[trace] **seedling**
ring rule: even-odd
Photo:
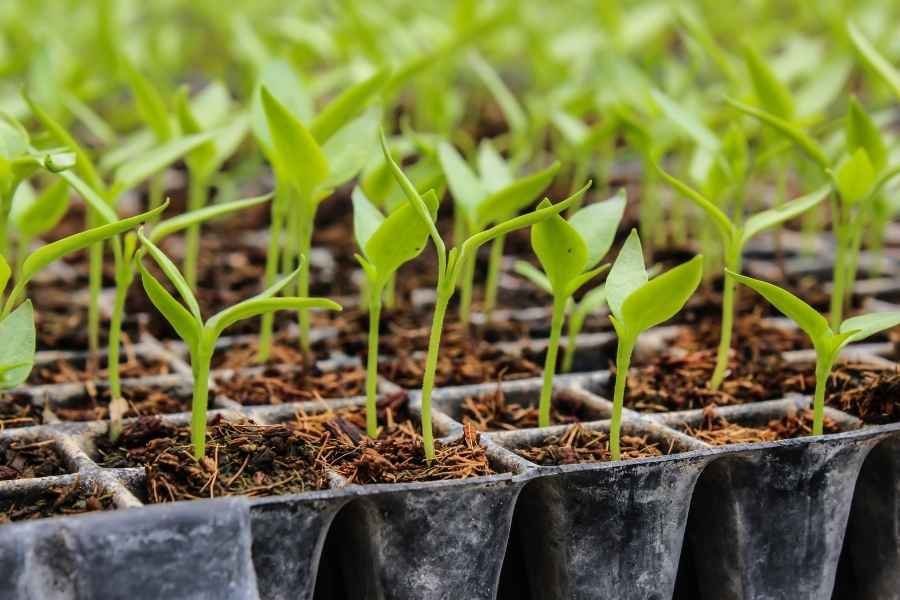
[[[191,437],[195,458],[200,461],[205,455],[207,410],[211,364],[216,344],[223,331],[237,322],[280,310],[320,309],[341,310],[341,305],[323,298],[275,297],[297,277],[299,269],[258,295],[223,310],[204,321],[197,301],[186,281],[175,265],[140,229],[138,235],[142,248],[137,257],[143,287],[154,306],[172,326],[188,348],[193,374],[193,391],[191,415]],[[153,259],[176,289],[187,309],[144,267],[142,260],[145,253]]]
[[[394,274],[399,267],[422,253],[428,240],[429,224],[435,220],[438,204],[437,195],[432,190],[422,196],[427,205],[430,220],[426,222],[422,219],[413,204],[407,201],[386,217],[371,203],[359,187],[353,190],[354,233],[362,254],[355,255],[366,276],[368,297],[369,325],[366,389],[367,434],[371,437],[377,436],[377,413],[376,409],[379,323],[384,289],[392,280]]]
[[[621,191],[612,199],[582,208],[567,220],[557,214],[532,226],[531,233],[532,247],[542,266],[543,272],[535,283],[542,287],[546,284],[553,298],[553,306],[550,337],[544,366],[543,383],[539,406],[539,427],[550,426],[550,414],[553,379],[556,370],[558,349],[566,310],[574,293],[582,286],[607,269],[609,265],[598,266],[612,245],[617,228],[624,212],[626,201],[625,192]],[[538,208],[550,207],[549,200],[539,203]]]
[[[50,231],[56,226],[65,214],[69,206],[69,186],[63,179],[47,186],[40,194],[36,194],[27,181],[21,184],[14,198],[10,218],[15,228],[17,249],[15,253],[16,261],[15,274],[19,273],[33,240]]]
[[[900,311],[875,313],[848,318],[833,330],[825,318],[800,298],[773,284],[726,270],[726,275],[744,284],[758,293],[805,332],[812,342],[816,355],[813,435],[822,435],[823,431],[825,396],[828,378],[833,366],[841,351],[848,344],[863,340],[877,333],[900,325]]]
[[[756,235],[766,230],[774,228],[816,206],[829,194],[830,190],[827,186],[799,199],[754,214],[744,221],[741,215],[735,215],[733,220],[713,202],[692,187],[670,175],[657,165],[656,169],[664,180],[695,205],[704,211],[716,228],[720,236],[725,268],[733,272],[741,272],[743,250],[746,243]],[[715,368],[708,385],[712,389],[718,389],[726,375],[733,328],[734,310],[736,298],[734,281],[726,278],[723,285],[720,339],[717,352]]]
[[[388,71],[381,70],[367,80],[348,88],[313,118],[311,101],[287,64],[273,63],[264,74],[255,98],[252,126],[257,140],[272,165],[276,179],[276,196],[273,204],[266,272],[267,286],[273,283],[278,271],[280,258],[282,271],[291,271],[297,255],[309,256],[314,218],[320,202],[330,195],[330,191],[354,177],[367,161],[380,118],[380,109],[376,107],[367,108],[369,102],[381,89],[388,77]],[[265,361],[270,351],[273,323],[271,315],[263,319],[258,360]],[[308,312],[302,309],[299,313],[301,347],[308,356],[310,323]],[[306,296],[309,288],[309,261],[302,261],[297,282],[298,296]],[[281,238],[286,230],[291,243],[280,253]]]
[[[831,179],[839,200],[832,207],[832,226],[836,240],[836,255],[833,270],[833,288],[830,310],[831,328],[837,328],[842,321],[843,307],[853,293],[860,248],[865,227],[871,216],[875,202],[885,184],[900,173],[900,164],[888,166],[886,146],[877,127],[856,100],[851,99],[845,124],[845,143],[840,158],[836,161],[831,160],[823,147],[802,128],[766,110],[729,100],[732,106],[772,127],[791,141]]]
[[[636,230],[632,230],[617,257],[607,278],[605,289],[611,314],[610,318],[618,337],[612,419],[610,425],[610,451],[613,462],[621,459],[620,440],[622,408],[632,353],[639,335],[643,332],[670,319],[680,311],[699,285],[702,277],[703,256],[699,255],[650,280],[645,267],[641,243]]]
[[[418,192],[391,156],[383,131],[381,137],[382,148],[394,175],[422,220],[427,222],[430,236],[437,252],[438,268],[437,293],[421,392],[423,442],[426,459],[430,461],[435,457],[431,415],[431,398],[436,372],[443,323],[447,308],[463,273],[467,261],[472,260],[479,247],[485,243],[515,230],[530,226],[565,210],[588,188],[588,184],[576,194],[554,205],[544,207],[527,214],[513,218],[466,238],[460,245],[447,251],[445,244],[432,220],[429,204]]]
[[[110,439],[115,441],[121,431],[122,419],[129,406],[122,396],[120,377],[120,343],[127,295],[136,273],[137,239],[130,234],[124,237],[116,236],[110,240],[114,258],[115,280],[115,294],[108,332],[107,369],[111,400],[109,408],[110,418]],[[267,195],[260,197],[220,204],[187,212],[156,224],[148,238],[155,243],[174,233],[197,226],[206,221],[266,202],[271,198]],[[89,187],[73,173],[65,177],[104,223],[113,223],[117,218],[114,211]]]
[[[511,168],[490,142],[484,140],[478,149],[478,174],[474,172],[456,150],[449,143],[440,143],[438,150],[439,159],[455,202],[458,216],[461,220],[457,232],[461,235],[472,236],[485,230],[491,225],[499,223],[514,216],[522,209],[531,204],[552,181],[559,169],[559,163],[554,163],[545,169],[514,181]],[[492,243],[485,291],[484,312],[489,316],[495,306],[499,274],[503,254],[504,236],[498,236]],[[469,323],[475,263],[473,254],[472,259],[463,265],[459,311],[460,322]]]

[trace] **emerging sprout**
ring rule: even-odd
[[[0,348],[0,391],[13,388],[25,382],[33,368],[36,345],[36,335],[35,330],[33,308],[30,300],[26,300],[9,314],[0,319],[0,339],[4,340]],[[3,296],[11,275],[11,269],[5,258],[0,254],[0,299]]]
[[[612,461],[621,458],[620,444],[621,417],[625,390],[632,353],[638,337],[643,331],[667,321],[680,311],[699,285],[702,277],[702,254],[650,280],[645,266],[640,240],[636,230],[632,230],[615,261],[607,278],[606,293],[611,313],[610,319],[618,336],[613,411],[610,427],[610,449]]]
[[[804,301],[787,291],[770,283],[728,271],[726,275],[746,285],[761,295],[809,336],[816,353],[816,378],[813,435],[821,435],[823,431],[824,402],[828,376],[840,352],[847,344],[865,339],[881,331],[900,325],[900,312],[875,313],[853,317],[844,321],[834,330],[829,326],[828,321]]]
[[[743,250],[748,241],[761,232],[776,227],[818,205],[828,194],[830,190],[827,186],[798,199],[752,215],[744,221],[741,215],[735,215],[732,220],[713,202],[697,191],[669,174],[657,165],[656,169],[664,180],[705,212],[714,225],[720,236],[725,268],[733,272],[741,272]],[[718,389],[726,375],[733,327],[735,300],[735,284],[733,280],[726,278],[723,287],[720,340],[718,347],[715,368],[709,384],[710,389]]]
[[[432,219],[428,204],[415,188],[392,158],[382,130],[381,135],[382,149],[394,175],[422,220],[428,224],[429,234],[437,250],[438,269],[437,294],[421,391],[423,444],[427,461],[433,460],[435,455],[431,416],[431,396],[434,384],[444,318],[449,303],[459,282],[467,261],[472,260],[479,247],[487,242],[514,231],[537,223],[568,208],[582,191],[558,203],[506,221],[469,237],[460,245],[448,251]]]
[[[258,295],[225,309],[204,321],[197,301],[183,276],[174,264],[152,241],[139,230],[138,235],[143,249],[138,256],[138,263],[144,289],[154,306],[172,326],[188,348],[194,378],[192,403],[191,436],[195,457],[198,461],[205,456],[205,445],[206,421],[211,363],[216,342],[226,328],[240,321],[281,310],[322,309],[341,310],[341,305],[324,298],[276,297],[299,274],[298,270]],[[141,260],[144,253],[149,254],[179,293],[187,309],[146,269]]]
[[[441,143],[438,149],[438,156],[456,205],[457,233],[461,234],[459,239],[482,232],[489,226],[513,217],[523,208],[531,204],[551,182],[559,170],[559,163],[555,163],[543,170],[517,180],[513,179],[511,168],[489,141],[483,141],[479,147],[477,176],[451,144]],[[494,238],[491,249],[488,274],[485,287],[484,312],[489,316],[496,302],[497,287],[505,236]],[[469,323],[475,263],[474,256],[463,267],[459,311],[460,322]]]
[[[369,321],[366,392],[367,434],[373,438],[377,433],[377,417],[376,408],[379,322],[384,289],[392,280],[397,268],[421,254],[428,240],[429,225],[436,218],[438,199],[434,192],[430,191],[422,196],[428,208],[429,222],[423,221],[412,202],[406,201],[386,217],[371,204],[361,189],[356,187],[352,195],[354,214],[354,233],[362,254],[355,255],[363,269],[367,282]]]
[[[623,214],[626,202],[625,194],[622,190],[612,199],[582,208],[567,220],[557,214],[532,226],[531,235],[532,247],[543,268],[542,277],[535,282],[539,285],[546,284],[553,297],[553,307],[550,336],[544,368],[543,383],[539,407],[539,426],[545,427],[550,425],[550,409],[553,379],[555,373],[561,332],[565,319],[565,312],[572,296],[580,287],[607,269],[608,265],[597,266],[612,245],[616,230]],[[549,200],[545,200],[538,205],[539,209],[550,206]],[[575,195],[580,198],[585,188]]]

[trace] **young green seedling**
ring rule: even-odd
[[[116,236],[109,241],[114,254],[115,293],[108,334],[107,359],[107,369],[111,400],[109,408],[110,418],[109,432],[111,440],[115,441],[121,431],[122,418],[129,408],[121,393],[120,368],[120,342],[128,292],[135,276],[137,267],[135,263],[137,244],[136,238],[130,233],[124,237]],[[190,211],[157,223],[149,235],[150,242],[156,243],[168,236],[218,217],[264,203],[270,199],[269,195],[230,202]],[[104,223],[113,223],[116,219],[115,213],[90,187],[74,174],[66,174],[66,179]]]
[[[610,318],[618,337],[616,360],[616,374],[613,401],[613,411],[610,427],[610,449],[612,461],[621,459],[620,440],[621,420],[624,397],[632,353],[639,335],[643,332],[670,319],[679,312],[697,288],[702,278],[703,256],[699,255],[650,280],[645,267],[641,243],[636,230],[632,230],[616,259],[607,278],[605,288],[611,314]]]
[[[210,131],[200,134],[177,137],[137,155],[117,167],[110,183],[104,181],[87,151],[70,133],[45,110],[26,95],[25,99],[34,115],[48,131],[56,142],[67,147],[76,156],[72,170],[60,173],[80,194],[85,187],[90,189],[110,207],[115,207],[124,192],[155,176],[196,147],[214,137],[218,132]],[[88,329],[89,349],[93,354],[99,350],[99,328],[100,322],[99,303],[102,281],[103,246],[99,243],[89,248],[89,300]],[[109,219],[104,219],[92,204],[87,213],[87,224],[89,228],[96,227]],[[76,177],[83,183],[79,186],[75,184],[71,177]]]
[[[359,187],[353,190],[354,226],[355,237],[362,254],[355,257],[363,268],[367,281],[369,321],[366,392],[367,434],[374,438],[377,434],[377,415],[376,408],[379,324],[383,293],[398,268],[422,253],[428,240],[429,225],[436,217],[438,202],[436,195],[432,190],[422,196],[427,205],[430,218],[428,224],[422,219],[414,206],[408,200],[386,217],[371,204]]]
[[[16,275],[21,271],[21,266],[28,254],[29,249],[33,240],[50,231],[56,226],[65,214],[69,206],[69,186],[63,179],[47,186],[41,193],[37,195],[27,181],[21,184],[14,198],[10,218],[15,228],[16,236]]]
[[[319,309],[341,310],[341,305],[323,298],[276,297],[299,273],[299,269],[258,295],[227,308],[204,321],[197,301],[183,276],[174,264],[140,229],[138,235],[142,247],[137,256],[138,265],[143,286],[151,302],[173,327],[188,348],[193,374],[193,389],[191,425],[191,437],[195,458],[200,461],[205,455],[205,437],[211,363],[216,343],[224,330],[237,322],[280,310]],[[187,308],[178,301],[144,266],[142,260],[144,254],[149,254],[176,289]]]
[[[841,350],[850,343],[860,341],[882,331],[900,325],[900,311],[867,314],[850,318],[840,323],[836,330],[829,327],[828,321],[813,308],[796,296],[773,284],[726,270],[726,275],[749,287],[761,295],[809,336],[816,354],[813,435],[821,435],[823,431],[825,396],[827,381],[833,366]]]
[[[555,163],[545,169],[514,181],[510,167],[489,141],[484,141],[479,145],[477,174],[470,168],[454,147],[447,143],[441,143],[438,148],[438,156],[454,199],[455,206],[461,219],[459,233],[470,236],[480,233],[491,225],[499,223],[514,216],[525,207],[533,203],[541,193],[552,181],[559,169],[559,163]],[[492,242],[487,279],[485,286],[484,313],[489,316],[496,302],[496,296],[505,236],[499,236]],[[473,254],[471,261],[463,265],[459,311],[460,322],[469,323],[475,263]]]
[[[423,444],[427,461],[433,460],[435,455],[431,417],[431,396],[435,379],[442,329],[447,307],[455,291],[467,261],[472,260],[479,247],[485,243],[515,230],[530,226],[565,210],[588,188],[589,183],[577,193],[563,201],[508,220],[467,238],[458,246],[447,251],[445,244],[432,220],[429,204],[418,192],[391,156],[383,131],[381,137],[382,149],[394,175],[421,219],[428,224],[429,235],[437,251],[438,270],[437,293],[421,392]]]
[[[672,176],[656,164],[657,170],[663,179],[684,196],[705,212],[718,231],[721,241],[725,268],[734,272],[741,272],[743,250],[746,243],[756,235],[766,230],[774,228],[816,206],[827,196],[830,190],[827,186],[799,199],[757,213],[744,220],[742,215],[735,215],[734,221],[713,202],[685,183]],[[726,278],[723,285],[722,302],[721,328],[715,368],[709,383],[711,389],[718,389],[726,375],[733,328],[734,310],[736,298],[734,281]]]
[[[791,141],[831,179],[839,200],[832,205],[832,226],[836,240],[836,253],[833,271],[833,288],[830,310],[830,322],[833,329],[839,326],[842,320],[843,309],[853,292],[860,248],[865,227],[869,221],[875,204],[885,184],[900,173],[900,164],[888,166],[886,146],[878,128],[855,99],[851,99],[845,124],[845,144],[839,160],[832,161],[822,146],[800,127],[767,111],[732,100],[727,100],[732,106],[772,127]]]
[[[266,271],[266,282],[271,285],[277,274],[280,260],[283,272],[291,270],[298,255],[310,256],[313,223],[318,206],[332,190],[355,176],[368,159],[380,117],[380,107],[369,107],[370,100],[382,89],[390,72],[384,70],[347,89],[316,115],[312,116],[312,103],[289,66],[282,63],[274,63],[264,73],[254,100],[252,126],[257,140],[275,171],[276,185]],[[259,361],[266,360],[270,351],[273,323],[271,315],[263,319],[259,347]],[[308,354],[310,347],[309,333],[310,325],[308,311],[300,310],[300,347]],[[297,282],[297,295],[306,296],[309,288],[309,263],[303,260]],[[286,230],[290,242],[280,255],[281,238]]]
[[[36,348],[36,338],[33,309],[30,300],[26,300],[9,314],[0,319],[0,339],[4,340],[0,348],[0,391],[8,390],[24,383],[27,379],[33,367]],[[5,258],[0,254],[0,299],[2,299],[11,275],[11,269]]]
[[[626,202],[625,191],[620,191],[616,196],[605,202],[595,203],[581,209],[567,220],[557,214],[532,226],[531,233],[532,247],[543,268],[543,279],[548,284],[553,300],[551,330],[544,367],[543,382],[539,406],[539,427],[550,426],[551,397],[561,333],[565,318],[565,313],[573,295],[580,287],[607,269],[609,265],[598,266],[612,245],[617,228],[624,212]],[[539,203],[538,208],[550,206],[549,200]]]

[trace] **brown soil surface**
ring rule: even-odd
[[[91,360],[61,358],[52,362],[36,366],[28,378],[28,385],[41,385],[86,382],[99,379],[104,380],[108,378],[107,362],[105,355],[99,365],[90,365]],[[171,373],[171,368],[165,359],[150,357],[135,353],[127,348],[121,355],[120,374],[120,379],[130,379],[163,375]]]
[[[130,406],[124,417],[160,414],[167,414],[190,411],[191,397],[177,394],[172,390],[147,386],[129,386],[122,389],[123,396]],[[108,419],[109,413],[108,408],[111,398],[107,387],[98,388],[90,382],[85,382],[85,394],[52,408],[52,412],[62,421],[87,421]]]
[[[114,505],[112,494],[103,492],[96,484],[84,490],[77,481],[71,485],[56,485],[34,497],[27,500],[0,500],[0,524],[17,521],[23,521],[58,516],[78,514],[113,509]]]
[[[812,410],[805,410],[771,420],[764,426],[746,426],[732,422],[717,414],[714,408],[710,407],[704,411],[703,423],[697,427],[686,425],[679,427],[683,432],[701,441],[714,446],[733,444],[770,442],[812,435],[813,414]],[[823,423],[824,433],[839,433],[841,429],[834,420],[826,416]]]
[[[0,430],[31,426],[41,424],[42,420],[41,409],[32,404],[30,400],[27,396],[18,394],[7,394],[0,397]]]
[[[461,407],[461,418],[463,423],[472,426],[479,431],[493,431],[514,430],[538,427],[538,405],[526,405],[509,401],[503,391],[498,387],[494,392],[465,398]],[[585,405],[581,397],[565,391],[553,395],[550,418],[552,425],[569,424],[597,419],[599,415],[593,414],[593,409]]]
[[[6,439],[0,441],[0,481],[44,477],[64,474],[70,472],[64,463],[63,459],[55,449],[56,442],[52,440],[22,440]]]
[[[264,405],[325,399],[348,398],[363,395],[365,391],[366,373],[361,366],[347,366],[330,371],[323,371],[314,367],[310,369],[284,369],[270,368],[260,373],[249,375],[237,374],[233,377],[218,379],[217,384],[219,393],[244,405]]]
[[[570,426],[562,435],[549,437],[539,446],[515,449],[516,454],[536,464],[546,466],[610,461],[609,438],[606,432],[588,430],[577,424]],[[672,452],[672,447],[668,446],[661,447],[658,442],[650,442],[647,437],[623,435],[621,439],[622,460],[661,456]]]
[[[896,422],[900,417],[900,371],[893,369],[872,369],[863,364],[846,363],[835,367],[829,378],[826,393],[826,404],[859,418],[868,424],[880,424]],[[814,394],[815,380],[813,368],[793,366],[794,375],[785,381],[786,390],[807,394]]]

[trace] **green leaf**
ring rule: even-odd
[[[756,51],[751,46],[744,46],[744,53],[745,62],[748,69],[757,99],[766,111],[783,120],[789,122],[793,120],[795,113],[795,109],[793,99],[789,90],[774,74],[768,65]]]
[[[726,269],[726,275],[732,277],[760,294],[778,310],[797,324],[810,338],[815,346],[819,346],[822,342],[831,337],[832,333],[825,318],[805,302],[791,293],[770,283],[735,273]]]
[[[841,200],[851,205],[860,202],[868,196],[876,180],[876,175],[865,148],[859,147],[852,155],[844,158],[837,168],[834,174],[834,180],[840,194]]]
[[[380,284],[384,283],[400,266],[418,256],[425,248],[430,230],[430,224],[423,221],[413,205],[407,202],[389,215],[369,239],[364,249],[365,255],[376,269]]]
[[[10,160],[28,153],[28,136],[23,126],[10,116],[0,112],[0,157]]]
[[[269,313],[285,310],[323,309],[341,311],[341,305],[329,299],[319,298],[281,297],[283,298],[255,298],[246,300],[221,312],[209,321],[207,327],[212,328],[217,338],[226,329],[237,322]]]
[[[479,202],[488,195],[480,180],[454,147],[446,142],[441,142],[438,147],[438,158],[445,175],[447,183],[455,203],[462,208],[464,212],[470,220],[474,220],[475,215]]]
[[[30,300],[26,300],[10,314],[0,322],[0,339],[4,340],[0,347],[0,389],[11,389],[25,382],[31,372],[34,362],[36,347],[36,338],[33,309]]]
[[[190,150],[185,156],[192,177],[206,178],[213,170],[213,163],[216,158],[216,146],[213,140],[209,139]],[[193,112],[186,89],[182,88],[176,96],[176,110],[182,134],[190,135],[203,133],[203,127]]]
[[[805,212],[818,204],[827,197],[831,190],[830,186],[825,186],[812,193],[797,199],[755,214],[748,218],[742,228],[741,242],[742,246],[753,237],[763,231],[779,225]]]
[[[580,120],[566,112],[557,110],[551,114],[551,121],[555,127],[559,130],[567,144],[573,147],[579,147],[587,137],[589,133],[589,127]]]
[[[737,232],[726,214],[717,206],[711,201],[685,183],[674,177],[661,168],[659,165],[654,163],[654,167],[663,179],[677,191],[704,211],[713,222],[722,239],[724,244],[729,245],[736,236]]]
[[[617,318],[623,321],[623,304],[628,296],[648,282],[649,278],[646,269],[640,240],[636,229],[632,229],[621,249],[606,279],[606,289],[607,301],[613,314]]]
[[[891,89],[896,97],[900,99],[900,73],[878,51],[862,34],[851,22],[848,26],[851,41],[865,64],[879,76]]]
[[[511,217],[532,203],[551,183],[560,169],[560,163],[555,162],[548,167],[530,175],[517,180],[508,186],[481,199],[476,208],[475,220],[479,228]]]
[[[151,242],[156,243],[168,236],[193,226],[239,211],[268,202],[272,197],[272,193],[252,198],[237,200],[225,203],[211,205],[197,210],[187,212],[159,222],[154,226],[148,237]]]
[[[380,211],[369,201],[362,189],[357,186],[352,193],[354,232],[357,245],[364,253],[366,245],[373,235],[378,229],[384,221],[384,217]]]
[[[39,196],[33,196],[24,202],[14,202],[11,214],[14,223],[19,234],[27,239],[33,238],[49,231],[55,227],[66,213],[69,205],[69,186],[65,180],[60,179],[46,188]]]
[[[551,295],[553,294],[553,289],[549,280],[545,274],[531,264],[525,261],[517,260],[514,264],[514,271],[528,280],[540,289]]]
[[[274,152],[277,157],[276,168],[282,169],[282,176],[288,177],[304,197],[312,197],[314,191],[329,175],[329,165],[319,145],[299,120],[278,100],[270,92],[264,85],[261,90],[262,103],[272,136]]]
[[[106,200],[84,180],[73,172],[66,171],[59,174],[60,177],[70,185],[75,192],[79,194],[91,209],[97,214],[104,224],[111,224],[118,220],[116,213]]]
[[[612,246],[617,229],[624,213],[626,202],[626,192],[623,188],[607,201],[595,203],[582,208],[568,219],[568,223],[577,230],[587,245],[588,253],[586,267],[592,267],[599,263]]]
[[[844,343],[861,341],[877,333],[900,325],[900,311],[892,311],[867,314],[849,318],[842,323],[839,329],[840,333],[856,332]]]
[[[251,127],[257,140],[271,162],[275,160],[272,154],[275,150],[262,100],[261,88],[265,87],[294,118],[302,122],[309,122],[312,118],[314,113],[312,100],[304,84],[291,66],[287,62],[280,60],[274,60],[264,65],[261,71],[259,81],[255,90],[251,110]]]
[[[192,291],[190,286],[171,259],[148,238],[144,234],[142,230],[139,230],[138,235],[144,249],[157,264],[178,292],[189,309],[194,319],[198,322],[202,322],[203,318],[199,306],[198,302]]]
[[[348,88],[332,101],[310,122],[309,129],[310,133],[320,144],[324,144],[334,133],[340,130],[364,110],[367,104],[383,87],[389,78],[391,69],[381,69],[371,77],[359,83]]]
[[[848,153],[852,154],[859,148],[864,148],[875,171],[880,173],[884,168],[887,161],[887,150],[880,131],[873,121],[865,112],[855,97],[851,97],[848,112],[846,124],[846,144]]]
[[[582,273],[571,280],[570,281],[565,291],[565,296],[571,296],[580,288],[591,280],[610,269],[610,264],[604,264]]]
[[[63,257],[123,233],[136,227],[145,221],[154,218],[165,210],[169,206],[167,202],[157,208],[138,215],[86,230],[45,245],[30,254],[23,263],[21,281],[17,282],[17,287],[22,287],[40,271],[51,263]]]
[[[181,339],[192,349],[196,346],[200,337],[201,321],[179,303],[145,267],[142,263],[139,263],[142,285],[150,301],[163,316],[172,326]]]
[[[183,157],[196,148],[212,139],[216,132],[210,131],[175,138],[140,155],[119,166],[115,171],[113,188],[118,192],[130,190]]]
[[[742,103],[726,97],[727,102],[735,108],[767,124],[792,141],[812,160],[823,169],[827,168],[829,164],[827,156],[823,148],[805,132],[784,120],[763,110]]]
[[[10,279],[12,271],[10,266],[6,258],[0,255],[0,296],[2,296],[5,291]]]
[[[165,103],[162,96],[158,91],[126,58],[122,57],[121,65],[129,82],[139,114],[144,121],[151,129],[159,142],[166,142],[173,136],[173,130]]]
[[[358,174],[368,161],[371,156],[381,118],[381,107],[373,106],[356,119],[352,121],[332,136],[322,147],[322,151],[329,165],[329,175],[321,185],[324,189],[332,189],[345,183]]]
[[[538,258],[556,296],[562,297],[570,282],[585,269],[588,253],[587,245],[579,232],[562,217],[558,215],[554,215],[533,225],[531,231],[531,241],[533,250]],[[539,203],[538,208],[545,208],[551,205],[548,199]]]
[[[626,297],[621,306],[621,320],[627,329],[635,335],[668,320],[680,311],[696,290],[702,278],[703,256],[699,255],[646,282]],[[607,279],[607,289],[610,284]]]
[[[478,167],[481,183],[486,193],[494,193],[508,186],[513,183],[514,178],[509,166],[494,146],[487,138],[480,142],[478,152]]]

